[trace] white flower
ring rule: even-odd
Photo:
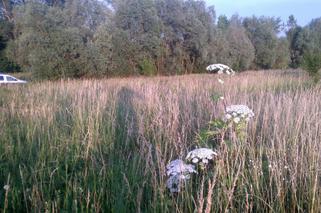
[[[169,177],[169,179],[167,181],[167,187],[172,193],[176,192],[180,192],[181,188],[183,188],[187,180],[190,179],[190,174],[195,173],[196,173],[195,167],[194,165],[186,164],[182,161],[182,160],[178,159],[168,163],[170,164],[166,167],[167,169],[167,174]]]
[[[233,120],[236,124],[240,122],[242,120],[238,117],[235,117]]]
[[[176,159],[168,164],[166,168],[167,168],[167,175],[170,176],[171,176],[179,174],[183,174],[196,173],[194,165],[189,164],[185,164],[182,160],[178,159]]]
[[[229,120],[233,118],[233,121],[236,123],[238,123],[242,121],[242,120],[247,121],[249,121],[254,115],[253,111],[248,107],[244,105],[232,105],[227,107],[226,106],[225,113],[225,119]]]
[[[219,98],[222,100],[224,100],[224,97],[222,96]]]
[[[209,155],[211,156],[207,156],[207,159],[212,160],[214,157],[214,155]],[[217,153],[216,154],[217,156]]]
[[[224,84],[224,81],[222,79],[218,79],[218,81],[220,84]]]
[[[202,163],[206,164],[210,161],[208,159],[204,158],[203,160],[202,158]]]
[[[2,188],[6,191],[8,191],[10,187],[9,185],[6,185]]]
[[[192,163],[196,164],[197,162],[198,164],[199,159],[197,158],[193,158],[192,161]]]
[[[190,161],[195,164],[198,163],[203,167],[207,165],[209,162],[209,160],[213,160],[214,156],[217,156],[218,154],[212,150],[207,148],[199,148],[194,150],[193,150],[187,154],[186,160]]]
[[[230,120],[232,117],[232,115],[231,115],[227,113],[226,115],[225,113],[225,118],[226,120]]]
[[[184,175],[181,175],[177,174],[179,175],[174,175],[169,177],[166,184],[168,189],[169,189],[171,193],[177,193],[181,191],[181,190],[185,185],[187,180],[191,178],[190,177],[188,174],[188,176]]]
[[[220,74],[226,73],[228,75],[234,75],[235,73],[231,68],[226,65],[222,64],[213,64],[206,67],[206,69],[207,71],[212,72]]]

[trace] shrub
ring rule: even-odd
[[[313,53],[309,52],[304,55],[303,62],[303,67],[309,74],[313,78],[315,82],[318,82],[320,78],[320,72],[319,72],[321,68],[321,53]]]
[[[21,70],[19,66],[13,62],[11,61],[6,57],[0,54],[0,72],[20,72]]]
[[[144,58],[139,65],[140,69],[140,74],[150,76],[152,76],[156,74],[156,68],[152,60],[150,59],[148,59]]]

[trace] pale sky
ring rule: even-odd
[[[313,18],[321,17],[321,0],[205,0],[208,6],[214,5],[217,16],[221,15],[225,15],[228,17],[236,13],[242,17],[253,16],[251,15],[261,16],[263,15],[268,16],[282,17],[281,18],[285,23],[289,15],[293,14],[297,20],[299,25],[305,25],[309,23]]]

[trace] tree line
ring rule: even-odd
[[[315,19],[305,26],[299,26],[294,16],[290,16],[287,23],[282,23],[280,18],[262,16],[242,17],[235,15],[229,18],[223,15],[216,17],[215,6],[207,7],[204,1],[188,0],[1,0],[0,5],[0,71],[6,72],[19,71],[32,72],[36,78],[45,79],[52,79],[74,77],[88,77],[142,75],[168,75],[204,72],[206,65],[213,63],[223,63],[238,71],[250,69],[277,69],[290,67],[295,68],[302,66],[306,56],[313,55],[321,53],[321,18]]]

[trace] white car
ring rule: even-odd
[[[0,74],[0,85],[3,84],[23,84],[27,83],[27,81],[21,80],[9,75],[5,74]]]

